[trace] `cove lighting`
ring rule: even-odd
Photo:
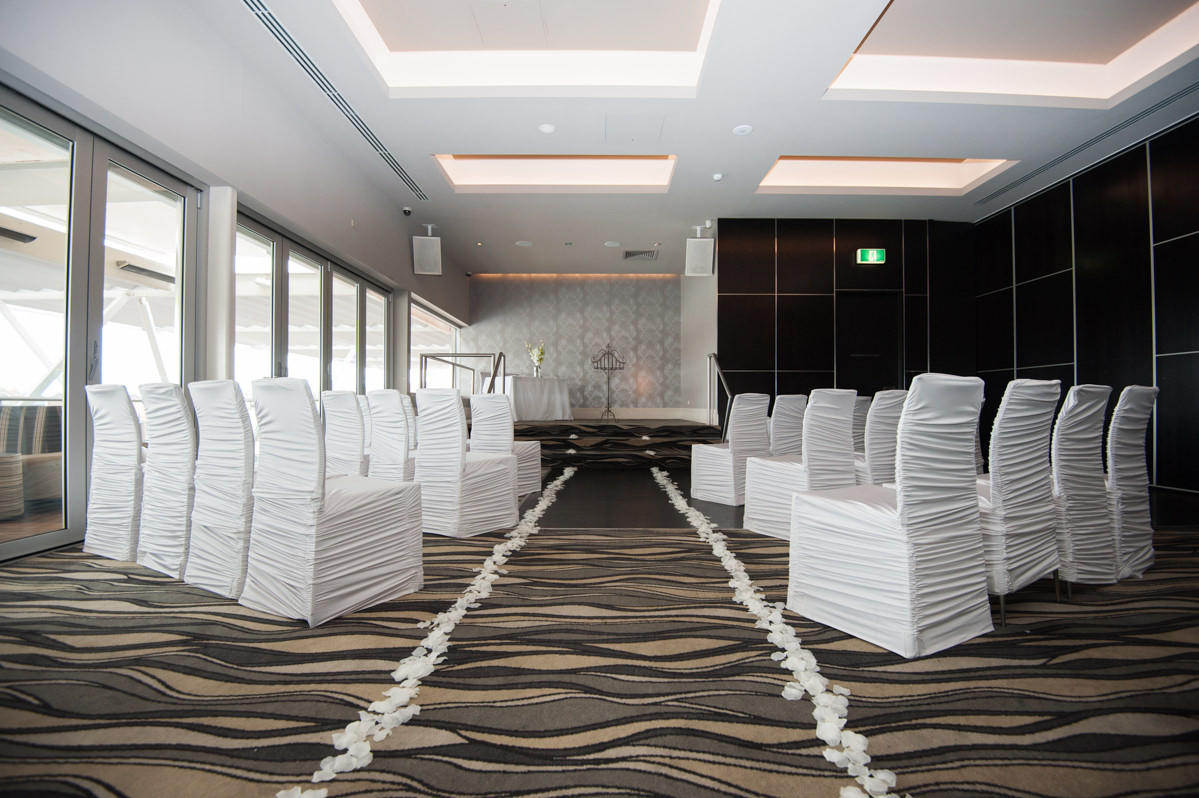
[[[961,196],[1015,163],[1007,160],[781,156],[760,184],[757,193],[797,194],[812,193],[843,194],[896,194]]]
[[[672,155],[613,156],[568,155],[446,155],[434,155],[437,164],[457,193],[665,193],[669,187],[676,158]]]

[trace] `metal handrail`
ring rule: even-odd
[[[506,370],[506,356],[501,350],[496,357],[487,386],[486,393],[491,394],[495,394],[495,381],[497,373],[502,369]]]
[[[714,374],[724,391],[726,399],[725,417],[721,425],[722,431],[722,441],[727,435],[728,420],[732,402],[733,395],[721,368],[716,353],[709,353],[708,358],[709,363],[708,386],[708,423],[713,424],[713,413],[717,403],[716,388],[716,382],[713,378]]]
[[[494,385],[494,376],[503,358],[503,352],[498,355],[491,353],[468,353],[434,352],[434,353],[420,353],[420,388],[425,388],[427,381],[427,362],[431,360],[447,364],[453,367],[465,370],[471,373],[471,392],[475,393],[475,382],[477,375],[474,369],[448,358],[489,358],[491,362],[492,380]],[[502,375],[506,377],[506,371],[500,371]]]

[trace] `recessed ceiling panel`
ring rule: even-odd
[[[854,194],[895,194],[960,196],[1012,165],[1012,161],[980,159],[865,158],[842,157],[781,156],[759,186],[758,193],[765,194],[847,193]]]
[[[436,162],[457,193],[610,193],[662,193],[668,190],[676,158],[671,155],[613,156],[569,155],[435,155]]]

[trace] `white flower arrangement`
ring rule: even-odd
[[[540,369],[545,357],[545,345],[543,339],[536,348],[532,347],[527,340],[525,343],[526,349],[536,369]]]
[[[728,585],[734,589],[734,599],[758,619],[755,626],[768,630],[767,639],[781,650],[770,656],[793,674],[794,679],[785,685],[781,695],[788,700],[798,700],[808,695],[814,707],[812,714],[817,723],[816,734],[828,747],[822,752],[826,760],[847,772],[860,786],[845,786],[840,790],[839,798],[895,798],[890,791],[896,784],[896,776],[892,771],[867,767],[872,758],[867,754],[868,740],[864,735],[845,729],[850,691],[841,685],[829,685],[812,653],[804,649],[794,630],[782,617],[783,603],[768,603],[763,593],[756,588],[738,558],[725,544],[726,536],[717,531],[709,519],[689,505],[667,472],[655,467],[650,470],[658,484],[667,494],[675,508],[686,517],[701,539],[710,544],[714,555],[720,559],[731,578]]]
[[[511,555],[522,548],[530,536],[538,531],[536,523],[555,500],[563,485],[578,469],[568,466],[558,478],[546,486],[538,503],[526,512],[519,525],[505,535],[507,540],[494,546],[492,555],[477,569],[478,575],[449,609],[417,625],[431,630],[412,652],[390,675],[399,685],[384,691],[385,698],[374,702],[343,730],[332,735],[333,747],[343,753],[324,758],[310,780],[315,783],[332,780],[339,774],[367,767],[373,759],[371,743],[385,740],[393,729],[409,721],[420,713],[420,706],[410,702],[418,696],[421,682],[444,660],[454,628],[468,612],[491,594],[493,582],[506,572],[502,567]],[[276,798],[327,798],[327,788],[303,790],[298,786],[276,792]]]

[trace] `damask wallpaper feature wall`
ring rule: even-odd
[[[532,375],[532,365],[524,344],[545,341],[544,376],[569,380],[571,407],[603,408],[605,402],[606,374],[593,368],[591,359],[609,342],[626,362],[626,367],[612,376],[612,407],[672,408],[681,405],[681,277],[674,275],[476,275],[471,278],[471,325],[460,332],[460,352],[505,352],[508,374]]]

